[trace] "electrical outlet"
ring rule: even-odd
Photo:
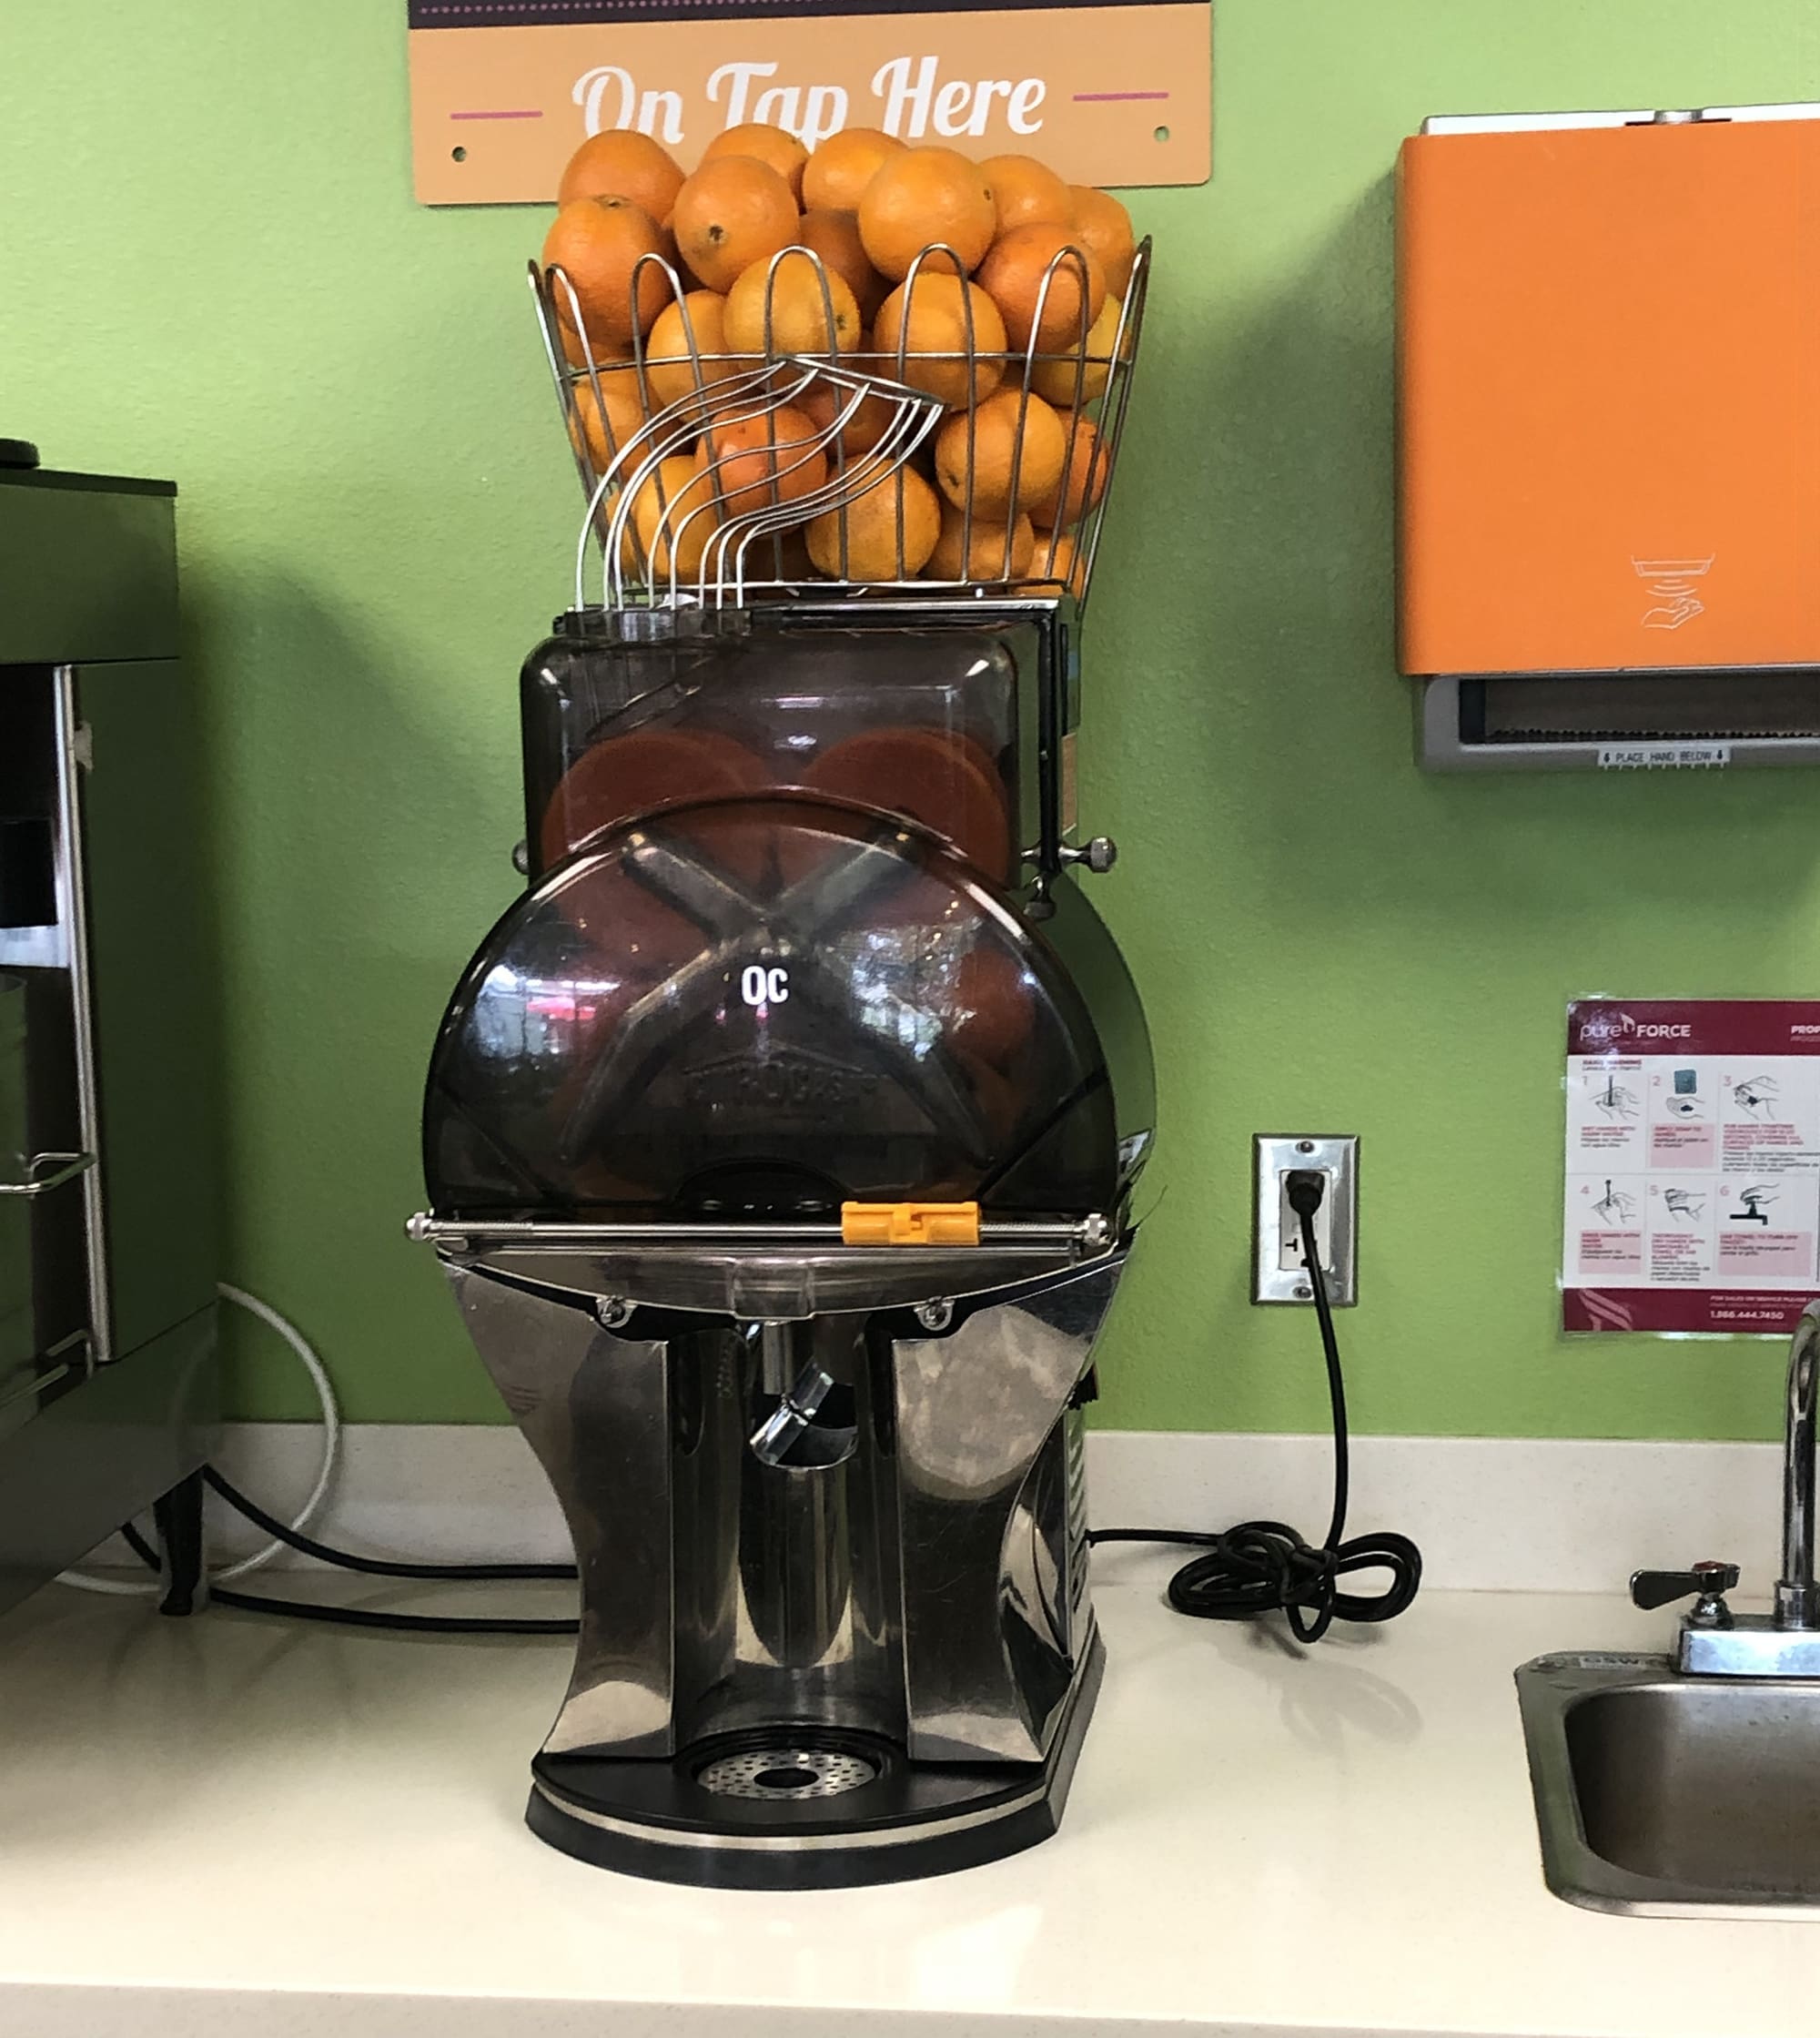
[[[1251,1300],[1257,1303],[1299,1303],[1312,1306],[1312,1290],[1303,1263],[1299,1219],[1288,1203],[1288,1175],[1299,1169],[1319,1170],[1327,1179],[1326,1193],[1315,1218],[1316,1241],[1330,1300],[1336,1306],[1354,1306],[1357,1297],[1358,1140],[1356,1136],[1258,1135],[1254,1137],[1254,1266]]]
[[[1300,1217],[1289,1200],[1289,1181],[1291,1171],[1284,1170],[1278,1176],[1279,1205],[1279,1248],[1277,1265],[1278,1272],[1288,1274],[1302,1272],[1307,1265]],[[1328,1190],[1314,1217],[1317,1252],[1323,1270],[1332,1269],[1332,1182],[1330,1175]]]

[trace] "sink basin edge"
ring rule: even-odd
[[[1579,1651],[1533,1658],[1514,1673],[1547,1888],[1564,1901],[1607,1914],[1820,1921],[1820,1684],[1810,1680],[1687,1677],[1664,1656]]]

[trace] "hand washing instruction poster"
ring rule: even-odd
[[[1662,1002],[1594,999],[1569,1006],[1562,1328],[1576,1332],[1776,1333],[1791,1329],[1820,1285],[1820,1001],[1714,1000]]]

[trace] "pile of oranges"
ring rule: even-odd
[[[1128,213],[1111,195],[1067,183],[1032,156],[1002,155],[976,163],[949,147],[908,146],[877,130],[844,129],[811,151],[782,128],[750,123],[719,134],[688,177],[652,137],[621,129],[592,136],[567,164],[542,255],[570,378],[571,431],[595,473],[604,472],[657,411],[689,397],[690,441],[645,476],[629,510],[624,563],[632,578],[692,580],[724,519],[803,501],[826,486],[832,469],[880,478],[791,534],[792,571],[870,583],[921,577],[1082,587],[1074,534],[1105,492],[1111,461],[1091,408],[1107,390],[1137,249]],[[938,401],[947,414],[907,464],[867,460],[900,409],[834,377],[794,385],[793,401],[753,401],[754,370],[784,355],[900,381]]]

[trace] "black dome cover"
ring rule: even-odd
[[[626,1213],[794,1216],[832,1213],[842,1201],[976,1200],[999,1212],[1114,1210],[1124,1173],[1106,1061],[1092,1019],[1057,954],[966,865],[919,827],[807,798],[771,796],[682,806],[596,836],[515,903],[485,940],[452,998],[432,1056],[424,1120],[427,1186],[439,1215],[467,1218]]]

